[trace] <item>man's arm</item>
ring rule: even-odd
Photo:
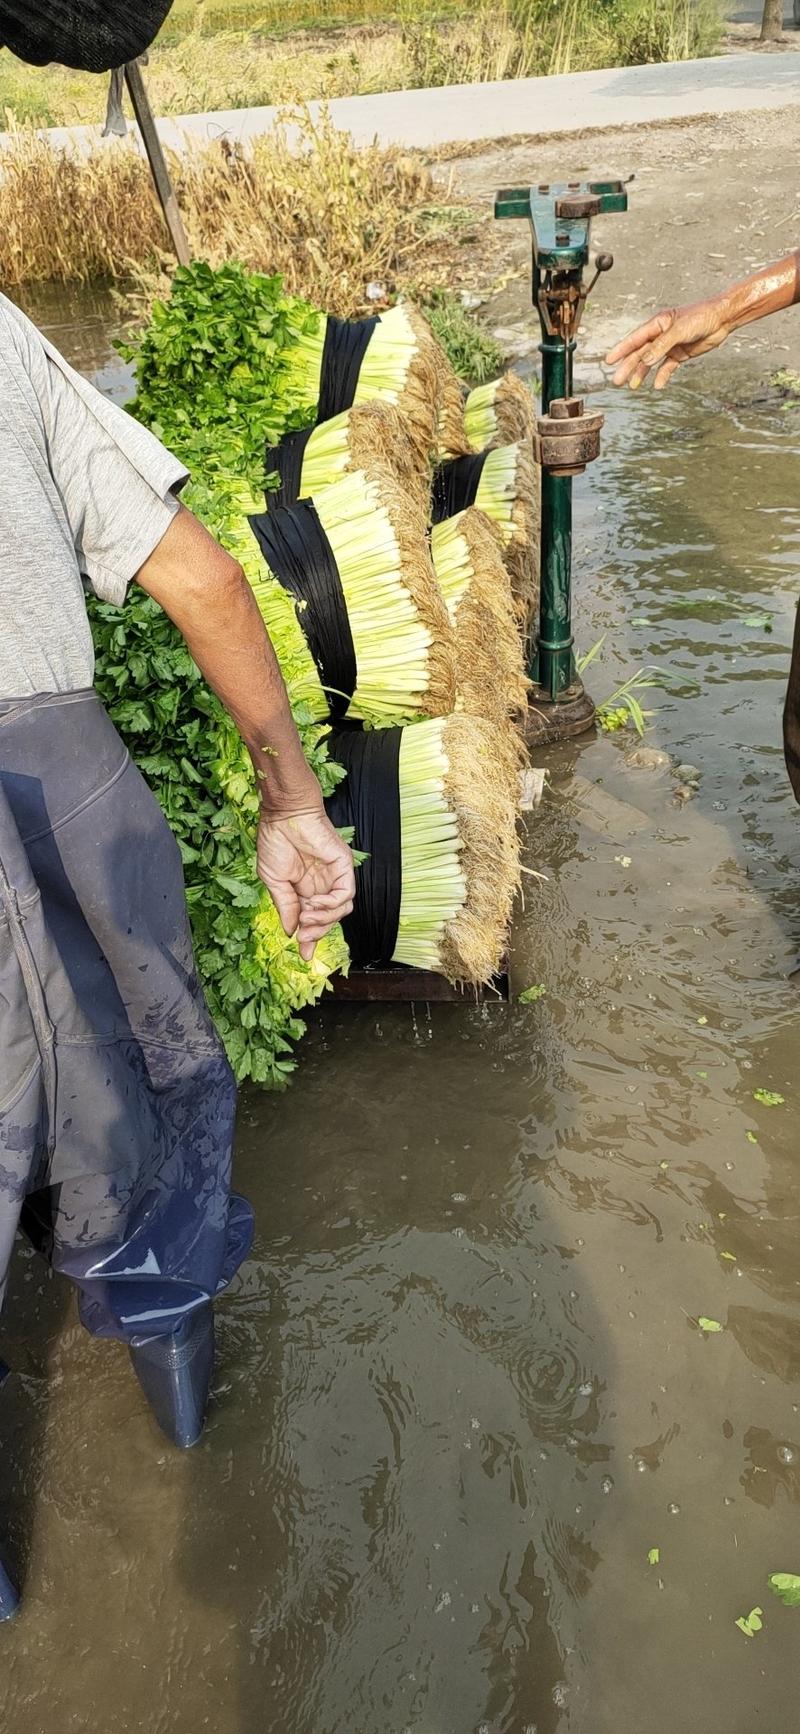
[[[655,367],[654,389],[662,389],[681,363],[719,347],[732,332],[744,325],[794,305],[800,300],[800,252],[795,251],[780,261],[767,267],[707,300],[676,309],[662,310],[616,345],[606,357],[607,364],[616,368],[613,379],[615,385],[637,389]]]
[[[182,634],[197,665],[235,723],[252,757],[261,790],[262,813],[258,839],[258,872],[271,893],[286,933],[297,933],[302,955],[310,959],[316,942],[351,910],[355,890],[352,855],[325,816],[320,788],[305,759],[276,658],[251,591],[240,568],[187,509],[181,507],[157,547],[136,574],[139,584],[161,605]]]

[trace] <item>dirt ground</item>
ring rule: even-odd
[[[800,139],[800,103],[777,111],[500,145],[451,160],[452,196],[490,210],[496,188],[545,179],[634,174],[628,214],[605,218],[593,226],[592,248],[614,251],[616,263],[611,275],[601,279],[589,303],[579,349],[582,384],[599,383],[598,360],[614,340],[656,307],[700,298],[800,245],[800,195],[797,168]],[[516,359],[534,354],[539,335],[530,314],[530,239],[526,222],[488,223],[475,250],[465,258],[464,282],[488,293],[480,316],[487,318]],[[800,313],[790,312],[745,330],[728,342],[727,354],[763,355],[766,370],[800,366]],[[718,366],[713,356],[702,363],[707,371]]]

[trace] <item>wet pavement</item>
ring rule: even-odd
[[[667,671],[647,740],[670,757],[660,769],[633,767],[630,733],[592,738],[552,756],[550,790],[528,826],[529,879],[515,938],[515,985],[547,989],[533,1006],[328,1009],[313,1020],[294,1087],[283,1098],[244,1096],[236,1181],[257,1206],[256,1250],[221,1312],[216,1402],[204,1442],[186,1458],[166,1449],[146,1414],[123,1353],[82,1333],[69,1294],[21,1249],[1,1340],[16,1375],[0,1406],[4,1509],[16,1545],[27,1535],[25,1615],[0,1635],[0,1718],[16,1734],[101,1728],[124,1734],[586,1734],[795,1734],[800,1673],[800,1610],[783,1608],[766,1586],[769,1572],[800,1571],[800,1327],[797,982],[789,978],[800,946],[800,827],[780,753],[780,715],[800,574],[800,411],[783,410],[752,364],[738,358],[654,401],[597,394],[608,415],[604,458],[576,487],[577,614],[581,649],[607,634],[589,681],[598,700],[645,664]],[[689,761],[701,775],[692,799],[677,798],[674,766]],[[760,1605],[764,1630],[749,1639],[734,1624]]]

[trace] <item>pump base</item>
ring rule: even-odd
[[[542,689],[534,684],[523,726],[526,743],[530,748],[552,744],[575,737],[592,729],[596,719],[596,707],[580,682],[575,682],[556,703]]]

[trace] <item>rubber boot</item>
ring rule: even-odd
[[[0,1561],[0,1622],[6,1621],[12,1618],[18,1609],[20,1601],[19,1595]]]
[[[157,1422],[169,1440],[180,1449],[188,1449],[198,1441],[203,1429],[214,1362],[214,1323],[213,1308],[210,1302],[194,1310],[176,1332],[166,1336],[134,1338],[130,1346],[130,1355],[135,1372]]]

